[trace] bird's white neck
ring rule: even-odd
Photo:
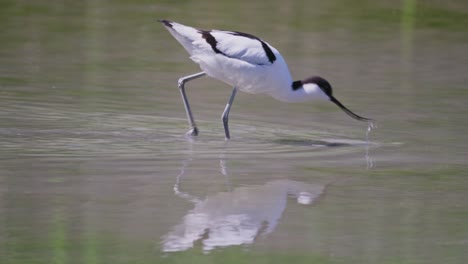
[[[308,83],[303,85],[302,84],[294,89],[292,83],[291,83],[289,87],[284,87],[281,94],[272,94],[271,96],[280,101],[287,102],[303,102],[313,100],[329,100],[329,98],[322,90],[318,85],[312,83]]]

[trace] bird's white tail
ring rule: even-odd
[[[190,55],[193,55],[193,42],[201,38],[199,31],[197,29],[187,26],[174,22],[166,20],[157,20],[160,22],[164,24],[164,25],[168,30],[181,45],[187,50]]]

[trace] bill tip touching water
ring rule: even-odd
[[[178,84],[185,108],[190,128],[186,135],[193,136],[198,135],[198,130],[185,91],[185,84],[190,81],[207,75],[234,87],[222,115],[222,120],[226,139],[230,139],[230,133],[228,125],[229,113],[235,97],[238,90],[253,94],[265,94],[284,102],[303,102],[313,100],[323,100],[330,101],[335,104],[347,114],[356,120],[368,122],[369,130],[373,126],[372,119],[363,117],[356,114],[343,105],[339,100],[334,97],[330,83],[322,77],[314,76],[300,80],[293,81],[288,66],[279,51],[261,39],[253,35],[236,31],[214,30],[204,30],[191,27],[164,19],[158,21],[162,23],[171,34],[186,50],[190,54],[190,58],[199,65],[202,71],[179,79]]]

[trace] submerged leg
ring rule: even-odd
[[[184,86],[186,82],[205,76],[206,74],[205,72],[201,72],[199,73],[183,77],[178,80],[178,85],[184,104],[189,124],[191,128],[187,133],[187,135],[193,136],[197,136],[198,134],[198,130],[195,123],[189,104],[185,91],[185,87]]]
[[[226,139],[230,139],[230,135],[229,131],[228,122],[230,109],[232,105],[234,99],[237,92],[237,88],[235,87],[234,87],[231,95],[222,115],[222,119],[224,127]]]

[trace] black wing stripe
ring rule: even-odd
[[[172,21],[167,20],[163,19],[157,21],[160,22],[164,24],[166,26],[171,28],[173,27],[172,25]]]
[[[257,37],[253,35],[246,33],[234,31],[232,31],[232,35],[247,37],[247,38],[254,39],[260,42],[261,42],[262,47],[264,50],[271,64],[272,63],[276,60],[276,57],[269,46],[263,41]]]
[[[229,34],[245,37],[256,40],[260,42],[267,56],[270,63],[273,63],[276,59],[276,57],[271,49],[267,44],[257,37],[254,36],[246,33],[238,32],[229,32]],[[231,58],[235,58],[230,56],[229,56],[221,51],[217,48],[217,43],[218,43],[214,36],[208,31],[204,30],[200,30],[199,32],[202,36],[203,39],[205,39],[215,53],[224,55],[225,56]],[[257,64],[260,65],[264,65],[262,64]]]
[[[271,64],[272,63],[276,60],[276,57],[268,45],[264,42],[260,40],[263,48],[265,51],[268,58]]]
[[[211,35],[209,31],[198,31],[202,34],[202,38],[204,38],[211,47],[215,53],[221,54],[225,56],[228,56],[222,52],[216,47],[217,45],[217,40],[213,37],[215,36]]]

